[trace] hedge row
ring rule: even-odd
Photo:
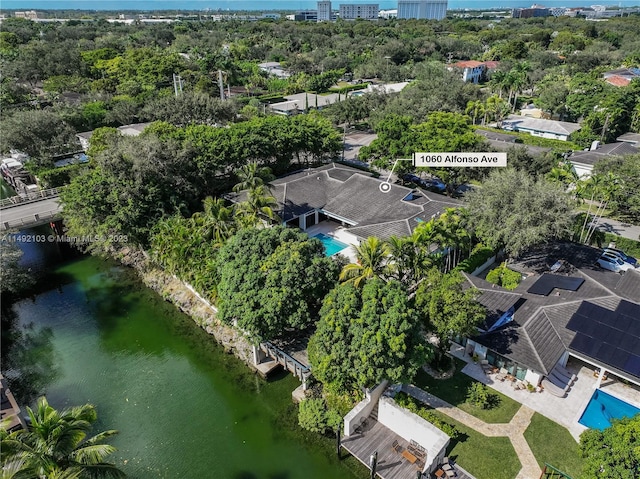
[[[469,273],[473,273],[477,268],[481,266],[490,258],[494,255],[493,249],[480,245],[474,249],[474,251],[470,256],[470,257],[462,261],[457,265],[455,269],[463,271]]]
[[[403,392],[399,392],[394,399],[398,405],[421,417],[451,437],[452,440],[456,439],[460,433],[456,427],[446,422],[441,419],[431,411],[420,404],[418,404],[417,400]]]
[[[629,255],[640,259],[640,241],[638,241],[620,236],[616,235],[612,233],[605,233],[604,238],[603,246],[605,247],[612,242],[616,244],[616,249],[622,250]]]
[[[73,178],[79,174],[82,171],[88,167],[88,163],[79,163],[70,165],[37,171],[36,176],[41,187],[46,188],[54,188],[63,186],[69,184]]]
[[[351,91],[355,91],[365,89],[369,86],[369,83],[360,83],[362,84],[351,85],[343,86],[345,87],[333,88],[329,89],[330,94],[331,93],[345,93]]]

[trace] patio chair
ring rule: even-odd
[[[450,470],[446,470],[444,471],[447,477],[449,478],[453,478],[457,476],[456,472],[452,469]]]
[[[443,464],[442,468],[444,471],[448,471],[453,470],[452,466],[448,463],[444,463],[446,464]]]

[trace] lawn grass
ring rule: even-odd
[[[522,466],[508,437],[488,437],[458,422],[438,411],[430,410],[446,422],[455,426],[460,433],[458,438],[451,441],[447,448],[447,456],[478,479],[514,479]]]
[[[519,409],[521,404],[502,394],[490,388],[491,393],[494,394],[500,398],[499,404],[495,407],[491,409],[482,409],[466,403],[467,392],[470,385],[476,382],[473,378],[461,372],[462,369],[465,365],[464,361],[454,358],[456,365],[456,372],[450,379],[435,379],[421,368],[414,380],[414,385],[444,400],[470,414],[488,423],[508,423]]]
[[[578,445],[567,429],[547,418],[535,412],[530,424],[523,435],[527,441],[541,468],[547,463],[562,471],[575,479],[579,477],[581,473],[583,465],[583,460],[580,454]]]

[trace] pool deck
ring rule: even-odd
[[[568,430],[578,442],[579,437],[587,428],[578,422],[583,412],[591,398],[596,386],[597,380],[593,373],[593,367],[573,358],[568,359],[567,369],[578,376],[565,398],[560,398],[544,391],[540,393],[532,393],[527,390],[517,390],[513,388],[513,383],[509,381],[500,381],[496,379],[495,374],[486,375],[479,364],[475,364],[465,357],[462,350],[454,346],[450,352],[467,363],[462,372],[485,384],[563,426]],[[640,388],[624,384],[614,379],[609,379],[601,383],[601,390],[640,408]]]

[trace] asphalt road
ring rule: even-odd
[[[602,218],[597,227],[599,230],[619,235],[620,236],[638,241],[640,238],[640,226],[633,225],[608,218]]]

